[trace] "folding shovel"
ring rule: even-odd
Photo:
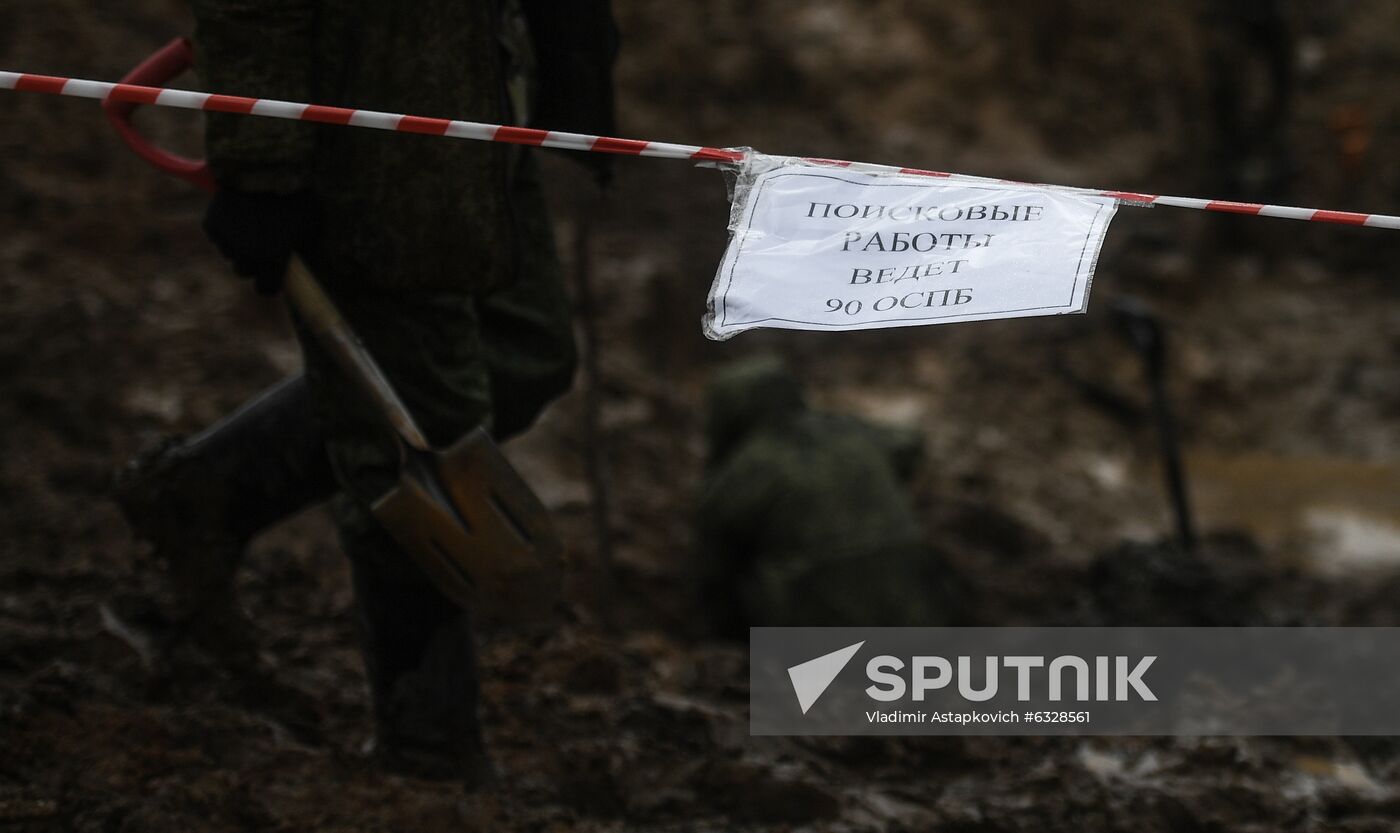
[[[400,450],[400,482],[374,502],[372,511],[441,591],[480,619],[498,622],[522,622],[544,618],[554,606],[561,587],[561,545],[543,505],[482,427],[476,428],[445,450],[434,449],[370,354],[301,260],[293,257],[286,276],[285,289],[289,302],[341,371],[354,380],[397,439]],[[108,100],[103,107],[127,145],[158,168],[212,191],[215,184],[204,162],[177,156],[150,144],[130,123],[136,104]],[[160,86],[193,65],[190,43],[181,37],[151,56],[123,79],[124,83]]]
[[[557,599],[560,586],[560,544],[544,506],[504,456],[485,430],[478,427],[443,451],[433,449],[381,370],[300,259],[293,257],[284,285],[289,301],[309,329],[348,377],[354,380],[396,436],[401,452],[399,483],[373,503],[373,512],[446,595],[487,619],[516,621],[542,618]]]

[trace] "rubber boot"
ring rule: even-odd
[[[309,390],[300,374],[279,383],[193,438],[167,440],[137,457],[118,474],[114,495],[135,534],[153,544],[156,554],[167,561],[174,599],[173,631],[202,647],[230,657],[252,650],[252,632],[234,597],[234,577],[248,543],[257,533],[335,492],[335,483],[319,432],[313,423]]]
[[[487,786],[495,774],[485,750],[478,719],[479,684],[475,647],[468,613],[446,598],[400,549],[395,541],[358,505],[343,497],[333,502],[343,543],[351,564],[362,650],[371,691],[376,728],[375,746],[378,759],[391,770],[419,777],[458,780],[470,789]]]

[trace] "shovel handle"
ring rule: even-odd
[[[309,329],[329,353],[342,371],[355,380],[390,426],[407,445],[419,451],[431,450],[428,441],[382,371],[321,286],[298,256],[291,259],[285,278],[285,290],[289,301]]]
[[[133,151],[159,169],[192,183],[208,192],[216,189],[215,180],[205,160],[188,158],[158,147],[141,134],[132,123],[133,114],[139,105],[135,102],[114,100],[108,97],[102,106],[108,119],[123,140]],[[194,65],[193,47],[188,39],[181,37],[173,40],[147,58],[121,79],[120,83],[161,88]]]
[[[298,257],[292,257],[285,280],[286,293],[291,303],[308,327],[345,373],[356,381],[391,427],[407,445],[419,450],[429,451],[427,439],[385,376],[323,289]],[[156,167],[210,191],[217,190],[216,182],[205,160],[186,158],[159,148],[139,133],[132,123],[132,116],[137,107],[136,103],[107,99],[103,106],[109,120],[129,147]],[[194,65],[193,47],[187,38],[176,38],[146,59],[123,78],[122,83],[160,87]]]

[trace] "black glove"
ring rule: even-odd
[[[253,279],[258,293],[273,296],[280,290],[290,258],[305,242],[311,225],[310,200],[305,193],[282,194],[252,193],[224,189],[217,192],[209,204],[203,223],[204,231],[241,277]]]

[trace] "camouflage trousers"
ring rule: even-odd
[[[337,282],[335,274],[320,276],[329,294],[381,367],[434,446],[446,446],[481,424],[500,440],[519,432],[570,385],[575,364],[570,302],[562,283],[542,200],[531,179],[514,188],[520,235],[518,278],[491,292],[366,288],[367,280]],[[391,753],[457,758],[481,747],[476,718],[477,682],[468,614],[441,595],[370,513],[370,505],[398,480],[399,448],[380,417],[309,332],[298,326],[314,416],[338,491],[332,505],[342,544],[351,564],[363,649],[381,741]]]

